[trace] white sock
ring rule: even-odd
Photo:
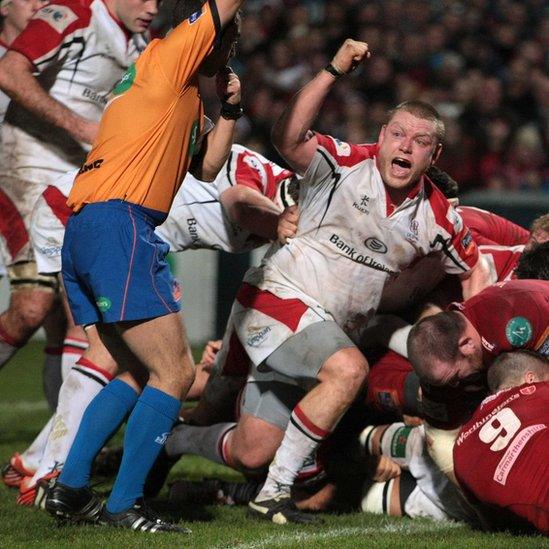
[[[52,416],[31,444],[21,456],[22,461],[27,469],[35,472],[38,468],[44,452],[49,434],[53,425],[54,416]]]
[[[403,469],[408,469],[411,459],[415,456],[422,455],[423,449],[423,429],[416,427],[410,427],[401,422],[397,422],[389,425],[377,426],[369,426],[364,429],[359,437],[360,444],[368,454],[374,455],[373,445],[374,437],[382,432],[379,442],[380,453],[394,461]]]
[[[20,348],[12,337],[7,334],[0,324],[0,368],[2,368],[9,360]]]
[[[288,495],[296,477],[306,461],[322,441],[330,433],[315,425],[303,412],[298,404],[294,409],[286,429],[284,437],[269,468],[267,480],[256,498],[258,502],[276,497],[282,494]]]
[[[99,369],[88,360],[81,358],[70,372],[62,386],[59,395],[59,401],[52,428],[40,463],[33,478],[34,482],[51,472],[62,468],[79,427],[83,415],[88,405],[99,392],[113,378],[108,373]]]
[[[71,369],[85,352],[89,345],[87,340],[75,338],[67,338],[64,339],[63,346],[63,351],[61,365],[62,379],[65,380]]]
[[[61,368],[62,352],[62,347],[48,347],[44,349],[45,357],[44,356],[43,376],[43,385],[45,396],[51,411],[55,411],[59,392],[62,382]]]

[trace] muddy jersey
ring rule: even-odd
[[[549,534],[549,382],[538,382],[504,390],[484,400],[469,422],[463,426],[454,446],[454,461],[456,477],[463,488],[481,502],[506,509],[527,520],[545,534]]]
[[[28,58],[34,65],[36,78],[52,97],[81,116],[96,121],[100,119],[107,102],[107,96],[146,45],[143,35],[129,35],[111,15],[102,0],[58,0],[44,7],[36,13],[23,32],[14,40],[9,49],[18,52]],[[14,102],[8,109],[2,135],[4,144],[0,156],[0,174],[11,175],[23,180],[50,183],[61,174],[80,166],[90,146],[75,141],[65,131],[51,125]]]
[[[493,285],[462,303],[451,304],[450,308],[461,312],[473,325],[480,335],[484,353],[483,361],[487,368],[500,353],[517,349],[528,349],[549,357],[549,281],[535,280],[511,280]]]
[[[479,208],[468,206],[458,206],[457,210],[460,214],[464,222],[469,228],[477,244],[510,246],[525,245],[529,237],[529,231],[518,225],[504,218],[493,213]]]
[[[352,145],[324,135],[317,135],[318,149],[300,185],[300,216],[297,234],[287,245],[274,244],[260,268],[249,270],[244,280],[283,299],[296,298],[312,308],[320,307],[329,315],[352,337],[358,337],[378,306],[383,288],[388,280],[420,258],[434,252],[441,252],[440,259],[447,273],[466,274],[478,261],[478,249],[461,218],[449,204],[440,191],[426,179],[389,215],[387,194],[376,164],[377,145]]]
[[[232,253],[245,252],[264,244],[265,240],[258,237],[230,221],[221,204],[220,197],[224,191],[235,185],[246,186],[260,193],[275,202],[280,184],[287,181],[292,173],[271,162],[261,155],[240,145],[233,145],[228,160],[213,183],[203,182],[188,174],[185,178],[184,183],[177,193],[167,219],[155,230],[170,246],[172,252],[182,251],[188,249],[202,249],[207,248],[223,250]]]
[[[75,182],[69,198],[69,204],[74,211],[79,211],[85,204],[120,199],[164,214],[165,219],[197,148],[197,140],[202,132],[203,108],[199,88],[199,68],[213,48],[220,33],[220,23],[215,0],[209,0],[200,9],[178,25],[165,38],[153,40],[115,89],[101,121],[98,136]]]

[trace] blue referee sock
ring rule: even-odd
[[[166,440],[179,414],[181,404],[179,400],[158,389],[147,386],[142,393],[127,423],[124,441],[124,452],[121,466],[106,507],[110,513],[119,513],[132,507],[138,498],[142,497],[144,484],[147,476]]]
[[[93,461],[103,446],[118,429],[127,415],[136,405],[138,395],[134,389],[120,379],[115,379],[103,388],[89,404],[83,416],[79,429],[66,460],[59,478],[59,482],[70,487],[77,488],[88,486]]]

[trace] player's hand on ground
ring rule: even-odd
[[[371,53],[368,48],[368,43],[357,41],[347,38],[331,61],[332,66],[338,71],[342,73],[348,73],[353,71],[361,61],[370,57]]]
[[[372,479],[377,482],[385,482],[394,478],[401,474],[401,469],[399,465],[389,458],[385,456],[379,456],[378,459],[377,465],[372,475]]]
[[[298,205],[294,205],[286,208],[279,216],[277,232],[279,242],[283,244],[287,243],[288,239],[294,238],[297,232],[299,216]]]
[[[238,105],[241,101],[241,86],[239,78],[232,70],[230,67],[226,66],[218,71],[216,78],[216,88],[219,99],[233,105]]]
[[[204,369],[212,368],[217,354],[221,348],[222,340],[216,340],[214,341],[208,341],[203,351],[202,357],[200,361]]]

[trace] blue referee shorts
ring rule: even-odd
[[[179,311],[180,307],[173,295],[175,286],[166,258],[170,246],[154,233],[154,227],[163,221],[165,214],[120,200],[111,200],[104,202],[88,204],[79,212],[70,216],[66,229],[62,251],[62,275],[69,302],[76,324],[81,325],[93,324],[98,322],[109,323],[150,319]]]

